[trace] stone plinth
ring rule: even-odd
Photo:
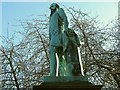
[[[80,82],[80,81],[84,82],[88,82],[88,80],[87,76],[61,76],[57,77],[49,76],[45,76],[43,81],[45,82],[43,83],[60,83],[73,82]]]
[[[102,86],[103,85],[94,85],[88,82],[87,77],[83,76],[81,76],[67,77],[68,76],[63,77],[59,76],[61,77],[56,77],[46,76],[48,77],[44,77],[44,81],[41,85],[35,86],[34,85],[33,90],[51,90],[49,89],[58,90],[90,90],[88,89],[93,90],[101,90]]]

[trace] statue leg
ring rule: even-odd
[[[57,51],[57,53],[59,60],[58,75],[60,76],[64,76],[65,74],[65,62],[63,56],[63,48],[62,47],[58,47],[56,53]]]
[[[71,57],[72,55],[71,59],[72,57],[71,61],[73,65],[73,71],[72,69],[73,76],[79,76],[81,73],[80,65],[79,60],[78,54],[77,47],[73,45],[71,49]],[[72,48],[73,48],[73,49],[72,50]]]
[[[57,63],[56,57],[55,53],[56,55],[55,49],[57,49],[53,46],[50,46],[50,52],[49,50],[50,58],[50,76],[56,76]]]
[[[69,76],[74,76],[72,75],[73,65],[71,61],[71,51],[69,45],[64,53],[65,58],[66,62],[66,75]]]

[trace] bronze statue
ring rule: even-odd
[[[63,9],[59,7],[59,5],[55,3],[52,3],[50,7],[51,12],[50,16],[49,27],[49,31],[50,47],[49,53],[50,57],[50,76],[56,76],[57,60],[59,60],[59,64],[58,73],[59,76],[77,76],[81,74],[80,66],[79,61],[77,47],[81,46],[80,45],[78,37],[76,33],[72,29],[68,28],[68,22],[67,17]],[[65,64],[66,61],[66,66]],[[63,62],[65,63],[62,63]]]
[[[50,9],[51,11],[49,25],[49,31],[50,47],[49,53],[50,55],[50,75],[52,76],[56,76],[57,61],[57,57],[58,55],[59,63],[59,68],[61,65],[61,63],[63,59],[62,55],[63,56],[62,38],[62,32],[63,34],[64,30],[67,30],[68,25],[68,21],[65,13],[63,9],[58,7],[60,6],[59,5],[55,3],[53,3],[52,5],[51,3]],[[59,72],[60,75],[60,70],[58,70]]]

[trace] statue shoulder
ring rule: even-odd
[[[59,8],[58,13],[60,14],[64,13],[64,12],[63,8]]]
[[[59,11],[64,11],[63,8],[59,8]]]

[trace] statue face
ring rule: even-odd
[[[52,3],[50,6],[51,11],[52,10],[55,10],[56,8],[56,3]]]
[[[55,12],[57,7],[56,8],[57,4],[56,3],[52,3],[50,7],[51,12],[50,16],[52,16],[54,12]]]

